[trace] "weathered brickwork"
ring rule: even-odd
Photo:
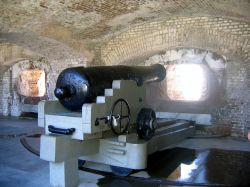
[[[57,78],[59,74],[63,69],[74,66],[86,66],[86,61],[78,56],[74,56],[68,55],[68,59],[62,49],[61,56],[58,50],[58,54],[52,54],[48,56],[48,54],[43,56],[41,54],[32,52],[21,47],[13,44],[7,43],[2,43],[0,46],[0,115],[7,115],[20,116],[21,112],[20,104],[22,104],[21,98],[17,91],[15,87],[17,79],[18,74],[23,70],[33,68],[38,68],[44,70],[46,75],[46,99],[55,99],[53,92]]]
[[[3,86],[2,88],[3,83],[3,79],[1,78],[0,78],[0,115],[1,115],[3,110],[2,101],[1,102],[2,99],[1,98],[3,98],[2,94],[3,96]]]
[[[172,48],[181,47],[189,47],[209,49],[219,52],[224,55],[231,54],[241,57],[245,61],[249,60],[250,52],[249,50],[250,46],[250,26],[248,23],[224,18],[200,17],[189,18],[183,17],[175,18],[165,21],[158,21],[141,24],[132,27],[118,34],[110,41],[101,48],[102,59],[105,64],[117,64],[126,62],[130,59],[146,57],[150,56],[154,51],[161,51]]]
[[[3,76],[6,70],[13,64],[17,61],[26,58],[30,59],[34,57],[35,55],[31,52],[24,49],[18,46],[7,43],[0,43],[0,115],[3,114],[4,107],[2,102],[3,100],[3,92],[7,92],[3,89],[3,84],[5,84],[6,80],[6,78],[3,78]]]
[[[18,0],[14,0],[10,1],[0,1],[0,10],[1,14],[0,21],[0,30],[8,31],[17,29],[20,30],[25,29],[48,34],[48,27],[56,28],[59,24],[61,28],[65,28],[70,32],[72,32],[82,39],[94,39],[98,37],[102,38],[105,34],[117,31],[117,27],[122,26],[124,29],[132,23],[141,23],[147,20],[162,17],[167,20],[174,16],[211,15],[214,16],[232,16],[242,19],[249,20],[249,6],[250,4],[248,0],[165,0],[160,0],[156,1],[146,0],[100,0],[80,0],[74,1],[68,0],[56,1],[34,0],[22,0],[22,3]]]
[[[227,75],[226,96],[226,102],[224,107],[218,108],[212,113],[213,117],[213,123],[223,126],[231,128],[231,135],[235,136],[246,137],[247,132],[249,127],[249,114],[250,109],[249,100],[250,98],[248,93],[250,92],[249,86],[249,80],[247,77],[249,73],[249,65],[244,64],[240,64],[240,60],[236,61],[230,61],[228,62],[226,71]]]
[[[49,66],[46,72],[48,80],[49,99],[53,99],[53,91],[58,74],[65,68],[73,66],[86,65],[136,64],[145,62],[149,57],[170,49],[185,48],[204,49],[222,55],[227,58],[226,77],[226,85],[225,106],[216,108],[212,113],[214,123],[217,127],[230,127],[233,136],[244,136],[248,130],[250,123],[250,104],[248,94],[250,90],[250,42],[250,27],[249,0],[164,0],[155,1],[145,0],[118,0],[114,1],[108,0],[97,1],[93,0],[63,1],[23,0],[21,3],[17,0],[0,2],[0,109],[0,114],[13,109],[13,113],[18,114],[18,95],[13,94],[11,89],[15,83],[12,79],[11,69],[23,61],[41,62]],[[21,65],[20,70],[26,66]]]
[[[180,17],[165,21],[158,21],[135,25],[114,36],[113,39],[101,48],[102,61],[106,64],[121,64],[130,62],[135,63],[140,63],[154,54],[160,52],[170,49],[181,48],[199,48],[214,51],[221,55],[225,56],[227,60],[226,71],[226,88],[225,105],[217,108],[211,113],[213,117],[212,121],[215,129],[225,129],[225,131],[231,130],[231,135],[236,136],[245,137],[250,127],[249,123],[250,101],[249,93],[250,89],[250,23],[226,18],[200,17]]]

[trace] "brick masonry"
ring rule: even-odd
[[[163,51],[170,48],[183,47],[190,47],[208,49],[214,50],[223,54],[232,54],[240,57],[245,61],[249,60],[250,52],[249,50],[250,46],[250,25],[246,22],[223,18],[203,17],[177,17],[166,21],[158,21],[145,23],[132,26],[128,29],[116,35],[106,44],[101,48],[102,59],[105,64],[118,64],[126,62],[131,59],[147,57],[156,51]]]
[[[17,82],[17,78],[20,72],[27,69],[37,68],[45,71],[46,77],[46,96],[40,99],[46,99],[51,100],[55,99],[53,91],[56,83],[57,77],[62,70],[68,67],[77,66],[85,66],[86,64],[85,59],[73,54],[72,55],[68,54],[71,51],[64,52],[62,47],[61,50],[61,54],[59,50],[55,55],[51,50],[49,56],[43,55],[36,53],[32,52],[14,44],[6,43],[0,45],[0,95],[0,115],[6,115],[19,116],[21,113],[21,105],[26,98],[20,96],[17,92],[16,86]],[[45,48],[48,46],[44,46]]]
[[[213,51],[227,58],[226,77],[226,97],[225,95],[226,104],[222,107],[217,108],[212,112],[213,118],[213,123],[218,126],[223,126],[230,127],[231,131],[231,135],[244,137],[249,127],[250,115],[250,104],[248,95],[250,88],[250,36],[250,23],[237,18],[200,16],[196,17],[188,16],[177,16],[179,17],[162,18],[131,25],[125,29],[118,32],[112,33],[112,37],[98,47],[95,53],[99,55],[95,60],[99,64],[111,65],[118,64],[138,64],[143,62],[151,56],[166,50],[180,48],[198,48]],[[0,58],[7,57],[3,59],[0,59],[1,63],[0,69],[1,73],[0,82],[0,97],[3,98],[4,86],[8,80],[8,76],[3,76],[14,64],[19,62],[24,59],[34,61],[38,61],[42,58],[44,58],[43,62],[48,63],[50,68],[49,75],[50,86],[48,89],[52,96],[56,79],[61,70],[67,67],[82,65],[86,65],[86,59],[74,53],[60,43],[52,40],[42,38],[38,38],[34,35],[28,34],[19,36],[15,32],[15,35],[7,35],[6,38],[19,45],[29,49],[35,53],[35,55],[30,51],[18,49],[15,45],[5,46],[0,51]],[[0,114],[3,113],[5,106],[0,99]]]
[[[101,51],[101,58],[105,64],[124,64],[128,63],[137,64],[141,63],[153,55],[170,49],[183,48],[198,48],[213,51],[226,57],[227,61],[226,68],[226,87],[225,106],[215,108],[212,112],[214,129],[225,129],[226,134],[230,130],[232,136],[246,137],[247,132],[250,130],[250,97],[249,99],[250,88],[250,23],[229,18],[215,17],[201,17],[177,17],[169,20],[150,22],[133,26],[114,36],[109,42],[102,46]]]

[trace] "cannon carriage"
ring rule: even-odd
[[[187,137],[194,133],[194,124],[187,121],[179,121],[172,124],[167,121],[157,122],[155,111],[148,106],[146,102],[146,82],[162,81],[166,76],[165,68],[158,64],[146,67],[138,66],[110,66],[82,68],[84,67],[70,68],[63,71],[58,78],[55,90],[55,96],[59,99],[56,101],[44,101],[39,103],[38,120],[38,125],[45,128],[45,134],[41,138],[41,158],[50,162],[50,182],[52,186],[77,186],[78,182],[78,159],[110,165],[113,172],[122,175],[127,175],[132,170],[146,169],[147,165],[147,156],[157,151],[162,150]]]

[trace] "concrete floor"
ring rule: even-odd
[[[16,119],[12,118],[10,119],[6,118],[2,118],[0,121],[0,151],[0,186],[5,187],[12,187],[31,186],[36,187],[49,186],[48,184],[49,170],[48,163],[39,159],[40,158],[36,156],[27,151],[21,144],[19,140],[22,135],[27,134],[37,133],[37,129],[36,120],[20,119]]]
[[[0,118],[0,187],[40,187],[49,186],[49,164],[26,150],[20,143],[20,137],[29,134],[35,134],[40,132],[43,130],[37,127],[37,120],[33,119],[2,118]],[[247,151],[250,156],[250,143],[246,140],[242,140],[226,137],[228,138],[191,139],[187,139],[174,146],[176,147],[194,149],[209,149],[213,148],[227,150]],[[80,187],[87,186],[116,186],[119,184],[120,187],[125,186],[158,186],[160,185],[146,184],[138,184],[134,182],[130,182],[121,180],[111,180],[106,181],[102,176],[90,173],[79,171],[80,177]],[[104,165],[98,166],[93,163],[86,163],[86,166],[109,171],[109,167]],[[39,146],[39,138],[29,138],[29,141],[38,148]],[[133,175],[137,176],[148,177],[148,173],[145,171],[141,171]]]

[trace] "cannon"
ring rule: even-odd
[[[88,103],[95,102],[97,95],[103,95],[105,88],[111,88],[113,80],[132,80],[136,82],[139,87],[146,82],[161,81],[165,78],[166,72],[164,66],[157,64],[154,65],[150,66],[108,66],[86,67],[88,68],[80,67],[68,68],[62,71],[57,80],[56,87],[54,92],[56,97],[58,98],[62,105],[68,109],[73,111],[80,110],[84,103]]]
[[[133,170],[145,169],[147,166],[147,156],[157,151],[162,150],[183,139],[194,134],[194,124],[187,121],[174,121],[173,123],[168,121],[157,121],[155,112],[146,101],[146,86],[147,82],[162,81],[166,74],[164,66],[157,64],[150,66],[118,66],[82,67],[70,68],[66,69],[59,75],[54,93],[58,100],[52,101],[43,101],[38,104],[38,126],[45,128],[45,135],[41,135],[40,152],[40,158],[50,162],[50,182],[51,186],[63,186],[72,187],[78,185],[78,159],[110,165],[112,171],[119,175],[127,175]]]

